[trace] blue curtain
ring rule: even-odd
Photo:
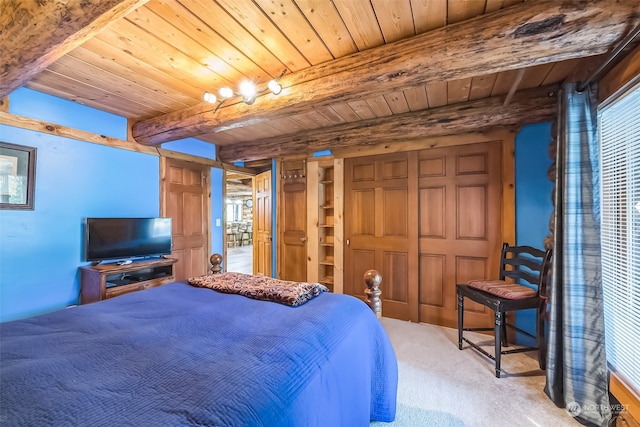
[[[557,406],[563,407],[582,424],[606,426],[611,417],[608,388],[608,375],[604,342],[604,324],[600,253],[599,166],[595,84],[578,93],[574,84],[567,84],[559,94],[558,143],[556,166],[556,185],[555,234],[553,275],[549,298],[549,340],[545,392]]]

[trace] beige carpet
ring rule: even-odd
[[[425,324],[417,324],[383,317],[382,323],[390,338],[398,358],[399,378],[397,415],[393,423],[372,422],[371,427],[466,426],[570,426],[574,427],[581,426],[564,409],[556,407],[543,392],[545,381],[544,371],[540,371],[534,352],[502,356],[503,373],[500,379],[495,378],[493,362],[466,344],[461,352],[457,346],[457,330]],[[490,337],[480,335],[479,341],[491,348],[492,342]]]

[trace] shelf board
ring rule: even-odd
[[[332,247],[335,245],[332,243],[320,243],[319,245],[322,247]]]
[[[332,205],[324,205],[319,207],[322,209],[332,209],[335,207]]]
[[[321,184],[333,184],[334,181],[332,180],[322,180],[318,182]]]
[[[318,281],[318,282],[322,284],[326,284],[333,285],[334,281],[333,276],[326,276],[322,278]]]
[[[134,260],[131,264],[120,265],[115,262],[93,265],[87,265],[80,267],[89,270],[94,270],[102,274],[112,274],[117,273],[117,274],[146,269],[171,265],[177,262],[178,260],[174,258],[155,258],[151,259]]]
[[[332,224],[319,224],[318,227],[323,228],[334,228],[334,225]]]

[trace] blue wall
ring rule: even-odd
[[[76,103],[64,100],[56,97],[32,90],[22,88],[10,93],[9,112],[14,114],[57,124],[98,134],[126,140],[127,136],[127,119],[119,116],[104,112]],[[4,128],[2,135],[4,137]]]
[[[549,221],[553,210],[552,195],[553,183],[547,178],[547,172],[552,160],[548,155],[551,139],[551,123],[538,123],[524,126],[516,136],[515,151],[516,245],[527,245],[543,249],[543,240],[549,233]],[[535,334],[535,310],[517,311],[516,320],[516,325],[527,332]]]
[[[223,214],[225,207],[225,203],[223,199],[223,189],[224,185],[223,176],[223,170],[218,168],[211,168],[211,197],[212,201],[211,242],[211,254],[215,253],[224,254],[224,249],[223,218]]]
[[[36,147],[37,153],[35,196],[34,211],[0,210],[0,322],[52,311],[78,303],[79,287],[78,267],[87,263],[82,260],[83,221],[88,216],[159,216],[159,157],[8,126],[0,125],[0,141]],[[9,109],[11,113],[121,139],[126,139],[126,119],[85,106],[27,89],[18,89],[10,95]],[[222,250],[222,227],[215,227],[215,218],[222,218],[222,175],[220,170],[212,168],[212,250]],[[215,146],[193,139],[169,143],[164,148],[210,158],[215,157]]]

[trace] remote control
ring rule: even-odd
[[[130,260],[125,260],[117,262],[117,265],[123,266],[124,265],[128,265],[132,263],[132,261]]]

